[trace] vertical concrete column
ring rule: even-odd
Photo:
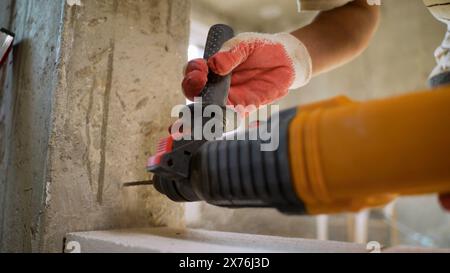
[[[122,189],[122,182],[147,179],[145,164],[158,139],[166,134],[172,106],[184,102],[180,92],[181,72],[186,59],[189,28],[189,0],[133,0],[58,1],[50,0],[38,1],[10,0],[11,26],[18,34],[18,56],[14,60],[14,67],[6,69],[2,82],[6,92],[16,97],[2,104],[2,111],[17,113],[3,122],[11,125],[10,134],[4,141],[7,147],[1,167],[7,171],[1,183],[6,192],[0,194],[3,203],[1,221],[1,250],[61,251],[64,234],[72,231],[151,226],[166,226],[179,227],[183,225],[183,208],[167,200],[150,188]],[[16,84],[7,84],[9,76]],[[25,25],[30,21],[35,21],[34,25]],[[22,60],[24,53],[30,59]],[[50,42],[42,43],[43,37]]]

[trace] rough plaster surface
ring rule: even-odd
[[[60,23],[63,7],[59,1],[18,1],[6,0],[0,2],[0,25],[16,32],[16,45],[14,49],[14,62],[1,70],[0,83],[0,101],[1,105],[0,132],[1,145],[0,180],[0,251],[8,250],[12,251],[31,250],[33,244],[39,236],[40,222],[43,211],[43,204],[45,197],[45,179],[47,148],[49,135],[52,98],[56,83],[56,66],[59,45]]]
[[[164,228],[154,228],[150,229],[107,231],[76,233],[71,233],[66,236],[66,252],[74,251],[73,247],[79,247],[74,249],[83,253],[124,252],[127,253],[191,253],[195,252],[206,253],[212,253],[216,252],[223,253],[248,253],[246,252],[261,253],[275,252],[282,253],[329,253],[333,252],[340,253],[365,253],[369,252],[365,245],[327,241],[322,241],[292,238],[230,233],[199,230]]]
[[[1,185],[7,191],[2,191],[1,251],[61,251],[64,233],[85,230],[169,225],[176,227],[182,226],[183,210],[181,206],[173,204],[150,188],[122,189],[122,182],[148,179],[145,169],[146,158],[154,150],[156,141],[167,132],[172,105],[184,102],[179,88],[182,68],[186,60],[189,20],[189,1],[129,0],[63,1],[45,0],[39,2],[22,0],[1,2],[0,14],[11,14],[9,28],[18,33],[19,57],[15,58],[13,67],[2,73],[2,111],[6,116],[0,128],[7,127],[10,136],[2,140],[2,171],[6,170]],[[10,78],[19,77],[14,86],[9,83]],[[0,16],[0,23],[8,25],[8,21]],[[12,143],[11,151],[3,149],[8,146]],[[9,118],[11,111],[17,115]]]

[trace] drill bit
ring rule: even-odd
[[[151,180],[147,180],[149,181],[144,181],[128,182],[123,184],[123,187],[127,187],[144,186],[149,186],[154,184],[155,183]]]

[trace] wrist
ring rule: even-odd
[[[279,40],[284,46],[289,57],[292,61],[292,65],[295,72],[295,77],[294,81],[289,89],[295,89],[299,88],[308,84],[312,77],[313,73],[312,59],[309,51],[305,44],[299,39],[291,34],[287,33],[280,33],[275,35],[277,40]]]

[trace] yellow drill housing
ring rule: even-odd
[[[434,90],[421,92],[393,98],[366,102],[355,102],[344,97],[340,97],[320,103],[299,107],[297,115],[290,124],[289,135],[289,153],[293,184],[297,195],[304,203],[309,214],[318,214],[355,211],[365,208],[387,204],[399,195],[414,195],[450,192],[450,86]]]

